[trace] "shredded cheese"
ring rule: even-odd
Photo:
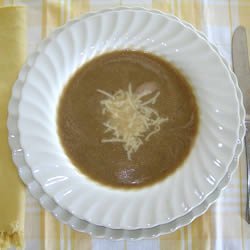
[[[144,95],[136,94],[132,92],[132,87],[129,83],[128,91],[120,90],[116,91],[113,95],[103,90],[98,89],[97,91],[107,97],[100,102],[102,109],[102,114],[107,116],[107,121],[103,124],[106,129],[103,133],[112,133],[113,138],[103,139],[101,143],[122,143],[125,151],[126,151],[129,160],[131,160],[131,155],[136,152],[139,148],[144,142],[149,140],[151,136],[159,132],[161,124],[168,121],[168,118],[161,118],[157,111],[148,105],[155,104],[161,92],[158,92],[151,98],[143,102],[142,97],[146,96]]]

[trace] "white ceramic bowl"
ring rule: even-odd
[[[34,179],[40,183],[44,191],[50,196],[63,208],[78,218],[98,225],[102,225],[112,228],[131,229],[152,227],[160,224],[169,222],[186,214],[203,202],[216,188],[226,173],[229,165],[232,161],[237,144],[238,134],[240,126],[239,105],[234,84],[226,67],[218,54],[207,41],[199,36],[195,31],[169,16],[154,12],[140,9],[117,9],[91,14],[71,22],[52,33],[50,37],[42,42],[37,51],[29,58],[28,71],[21,93],[21,97],[18,111],[19,115],[18,126],[21,146],[24,151],[25,160],[31,169]],[[133,191],[115,190],[99,185],[76,171],[65,154],[60,144],[56,129],[56,107],[62,90],[71,74],[81,65],[95,56],[104,52],[123,48],[143,49],[167,58],[183,71],[189,78],[194,89],[200,109],[201,116],[200,131],[193,150],[181,168],[169,178],[151,187]]]

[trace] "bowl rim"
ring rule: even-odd
[[[149,11],[154,13],[155,12],[158,14],[162,14],[166,16],[166,13],[163,13],[159,11],[154,11],[142,8],[115,8],[113,9],[109,9],[91,13],[89,13],[86,15],[84,15],[84,18],[88,18],[87,17],[97,13],[98,14],[108,11],[125,10],[136,10]],[[47,43],[44,41],[48,40],[49,41],[51,37],[59,31],[63,30],[64,28],[65,27],[74,23],[78,20],[82,20],[81,16],[80,18],[74,20],[69,22],[55,30],[48,38],[43,41],[42,42],[38,48],[38,52],[42,50],[43,49],[43,45]],[[207,195],[202,199],[201,204],[206,198],[206,196],[207,196],[216,189],[217,186],[215,186],[215,187],[211,192],[206,194]],[[223,62],[223,60],[218,54],[218,58]],[[203,35],[202,38],[203,39],[206,41],[207,41],[205,37]],[[214,49],[214,51],[217,55],[218,53],[218,51]],[[31,66],[27,63],[24,67],[26,66],[30,67]],[[171,221],[176,219],[177,218],[172,218]],[[208,42],[210,46],[212,44]],[[32,55],[38,55],[36,53]],[[235,144],[235,150],[236,148],[237,144],[236,146]],[[174,17],[173,15],[169,15],[169,16],[173,16]],[[28,60],[27,62],[30,60],[28,58]],[[229,72],[228,70],[228,74],[230,74]],[[183,23],[182,21],[179,22]],[[222,175],[221,180],[223,177]],[[219,179],[218,184],[220,181]],[[199,205],[198,203],[197,206]],[[189,212],[188,210],[187,213]],[[135,229],[137,228],[132,228]],[[100,226],[102,226],[101,224]],[[32,59],[31,60],[32,62]],[[228,169],[228,166],[227,167]]]

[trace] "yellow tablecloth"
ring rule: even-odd
[[[28,193],[26,201],[26,218],[25,227],[26,249],[33,250],[44,249],[48,250],[63,249],[79,249],[83,250],[90,249],[99,250],[113,249],[118,250],[123,249],[164,250],[193,249],[197,250],[210,249],[250,249],[250,226],[245,222],[246,190],[246,169],[245,164],[242,160],[239,168],[235,173],[229,186],[223,193],[219,200],[202,216],[194,221],[191,225],[185,227],[172,234],[161,237],[157,239],[138,241],[121,241],[117,242],[106,240],[91,239],[87,234],[78,233],[59,223],[48,213],[44,211],[34,199]],[[55,28],[70,19],[78,16],[91,10],[98,10],[104,8],[123,6],[136,6],[159,9],[163,11],[169,12],[191,23],[196,27],[206,33],[210,41],[216,44],[219,49],[226,59],[231,63],[231,39],[232,33],[235,27],[240,24],[244,25],[247,29],[250,44],[250,0],[75,0],[43,0],[7,1],[0,0],[0,5],[22,4],[28,6],[28,46],[29,52],[33,51],[37,43]]]
[[[0,147],[0,226],[0,250],[14,244],[17,246],[22,246],[23,239],[24,217],[25,188],[19,177],[13,162],[11,152],[8,145],[8,134],[6,124],[8,113],[8,104],[12,89],[12,85],[16,78],[23,63],[26,58],[26,16],[25,7],[0,7],[0,117],[0,136],[1,140]]]

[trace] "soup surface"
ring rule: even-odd
[[[170,63],[159,57],[145,52],[124,50],[107,53],[93,59],[79,69],[71,78],[65,88],[59,102],[57,119],[58,133],[65,152],[75,166],[85,175],[99,183],[116,188],[140,188],[157,183],[173,173],[177,168],[181,166],[191,150],[199,127],[199,113],[195,97],[191,87],[184,75]],[[159,92],[156,102],[148,105],[157,111],[160,116],[167,119],[161,123],[156,133],[152,134],[148,140],[144,140],[136,152],[132,154],[130,160],[122,143],[117,142],[103,143],[103,138],[112,137],[110,132],[105,131],[104,125],[107,120],[107,116],[103,110],[101,103],[105,98],[98,90],[113,94],[120,90],[127,91],[130,84],[133,93],[140,93],[146,87],[152,88],[148,95],[143,97],[145,101]]]

